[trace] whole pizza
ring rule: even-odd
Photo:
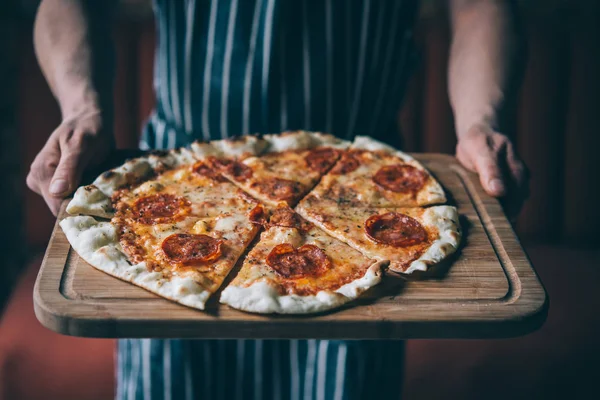
[[[328,310],[349,302],[380,282],[385,268],[404,275],[427,270],[456,251],[461,237],[457,209],[447,205],[443,188],[426,169],[412,157],[368,137],[358,136],[353,143],[322,133],[297,131],[208,142],[195,142],[190,147],[150,153],[102,174],[92,184],[78,188],[67,208],[69,215],[59,223],[73,248],[89,264],[106,273],[187,306],[203,310],[210,296],[215,294],[229,275],[234,276],[221,292],[219,302],[247,312],[298,314]]]

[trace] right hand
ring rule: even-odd
[[[27,184],[29,188],[43,197],[53,214],[57,215],[62,201],[76,189],[80,182],[82,174],[86,168],[96,166],[104,161],[108,156],[113,147],[114,139],[103,126],[102,114],[97,110],[89,110],[69,118],[65,119],[51,135],[32,163],[27,179]]]

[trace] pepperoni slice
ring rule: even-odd
[[[360,160],[356,157],[356,153],[348,151],[343,154],[338,162],[330,172],[333,174],[342,175],[352,172],[358,168],[360,164]]]
[[[193,165],[192,170],[196,173],[200,175],[208,178],[218,182],[225,182],[226,180],[219,172],[215,167],[210,161],[199,161]]]
[[[133,215],[136,220],[144,224],[155,224],[172,222],[179,219],[186,214],[190,210],[191,204],[187,199],[170,194],[157,194],[138,199],[133,206]]]
[[[368,218],[365,223],[365,229],[367,236],[376,242],[397,247],[407,247],[427,241],[427,233],[423,226],[416,219],[400,213],[394,212],[383,214],[377,214]]]
[[[295,200],[303,192],[302,187],[298,182],[279,178],[270,178],[255,182],[251,185],[253,188],[257,188],[260,193],[265,195],[274,200],[280,200],[288,202]]]
[[[317,276],[322,274],[331,268],[331,262],[323,250],[314,245],[307,244],[296,249],[289,243],[276,245],[266,258],[267,265],[274,269],[277,274],[289,279],[295,279],[312,276]]]
[[[236,160],[226,159],[218,159],[214,158],[212,162],[221,172],[233,177],[236,181],[241,182],[246,180],[252,177],[253,172],[251,168],[245,164]]]
[[[172,261],[183,264],[188,264],[211,263],[218,259],[222,253],[221,246],[223,241],[211,237],[206,235],[184,234],[172,234],[165,239],[162,243],[162,249],[165,255]]]
[[[267,216],[266,215],[264,209],[262,205],[258,204],[251,210],[249,214],[249,218],[250,222],[259,225],[266,225]]]
[[[273,213],[270,219],[270,225],[290,228],[294,228],[305,231],[309,230],[311,228],[311,224],[307,221],[302,218],[289,207],[285,206],[286,207],[278,207]]]
[[[382,188],[398,193],[415,193],[422,188],[429,176],[423,171],[409,165],[396,164],[396,165],[382,166],[373,177],[373,181]]]
[[[326,147],[312,150],[305,156],[305,160],[309,168],[315,171],[320,173],[324,173],[328,171],[333,165],[339,156],[339,152],[337,150],[330,148]]]

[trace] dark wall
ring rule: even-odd
[[[17,92],[16,76],[19,66],[19,59],[11,56],[17,52],[17,45],[15,41],[1,39],[14,37],[18,31],[19,22],[17,5],[14,1],[6,0],[0,4],[0,208],[3,212],[0,227],[0,270],[3,276],[0,280],[0,311],[24,260],[24,249],[22,245],[24,238],[24,232],[22,228],[23,212],[21,205],[23,201],[22,183],[20,173],[22,160],[18,152],[20,141],[17,131],[16,105],[14,100]]]

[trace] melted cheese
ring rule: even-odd
[[[282,243],[289,243],[296,247],[302,246],[303,239],[302,234],[296,229],[287,228],[275,226],[270,231],[272,241],[279,244]]]
[[[173,180],[178,181],[184,180],[188,175],[189,173],[185,167],[184,169],[180,169],[175,171],[173,175]]]
[[[410,157],[402,158],[398,155],[382,150],[375,152],[365,152],[355,155],[361,164],[354,170],[340,175],[330,173],[323,177],[320,182],[311,192],[311,196],[317,197],[323,202],[334,204],[350,205],[356,207],[415,207],[427,205],[444,203],[446,199],[443,189],[431,176],[420,163]],[[372,180],[381,167],[404,163],[427,173],[429,177],[422,188],[415,193],[405,193],[395,192],[382,188]]]
[[[216,218],[215,230],[224,231],[222,232],[234,231],[238,230],[240,226],[247,224],[249,220],[247,216],[238,214],[233,214],[235,215],[230,215],[220,216]]]
[[[256,184],[270,180],[275,178],[288,180],[298,183],[300,187],[300,193],[298,197],[290,202],[295,204],[300,198],[316,185],[323,173],[310,169],[307,165],[305,158],[312,150],[290,150],[277,153],[268,153],[259,157],[249,157],[242,161],[246,165],[252,169],[252,176],[248,179],[241,181],[236,180],[233,176],[225,174],[229,179],[242,189],[265,203],[275,206],[281,201],[271,197],[272,193],[264,193]]]
[[[206,234],[210,231],[210,227],[207,221],[201,219],[196,222],[191,229],[191,232],[195,234]]]
[[[135,189],[134,193],[139,194],[144,194],[148,195],[156,193],[158,193],[164,190],[165,186],[161,183],[153,180],[154,181],[149,181],[145,182]]]
[[[250,252],[246,258],[239,273],[232,282],[230,286],[243,287],[248,287],[258,282],[266,282],[281,294],[292,294],[300,296],[308,296],[323,292],[334,292],[347,284],[364,276],[375,262],[364,255],[314,226],[307,232],[302,232],[295,228],[273,226],[263,233],[260,241]],[[266,258],[276,245],[290,243],[296,248],[309,244],[316,246],[323,250],[331,262],[331,268],[319,275],[292,279],[284,279],[266,264]]]
[[[149,268],[164,270],[175,276],[190,276],[209,291],[215,291],[220,285],[246,247],[257,233],[258,228],[248,220],[247,214],[256,204],[239,195],[238,189],[229,182],[217,182],[193,172],[191,166],[184,166],[177,169],[168,171],[128,192],[124,193],[120,200],[125,205],[112,221],[117,224],[125,224],[135,235],[135,249],[126,243],[123,247],[126,253],[130,251],[141,252]],[[171,262],[162,249],[162,243],[166,238],[175,233],[202,234],[218,239],[226,239],[226,245],[223,249],[221,257],[209,265],[178,265]],[[191,203],[189,211],[174,220],[158,224],[144,224],[132,217],[132,206],[138,199],[157,193],[168,193],[178,197],[183,197]]]
[[[455,207],[447,206],[436,206],[425,209],[421,208],[342,208],[325,205],[321,207],[316,206],[305,207],[301,204],[298,208],[298,213],[321,228],[331,235],[346,243],[353,248],[368,256],[381,261],[390,260],[390,268],[398,272],[409,273],[415,270],[427,270],[428,265],[425,261],[433,260],[437,263],[457,250],[460,240],[460,232],[457,211]],[[426,242],[404,247],[397,247],[379,244],[375,242],[366,235],[364,227],[365,221],[373,215],[386,213],[391,211],[398,212],[418,220],[427,232],[428,238]]]

